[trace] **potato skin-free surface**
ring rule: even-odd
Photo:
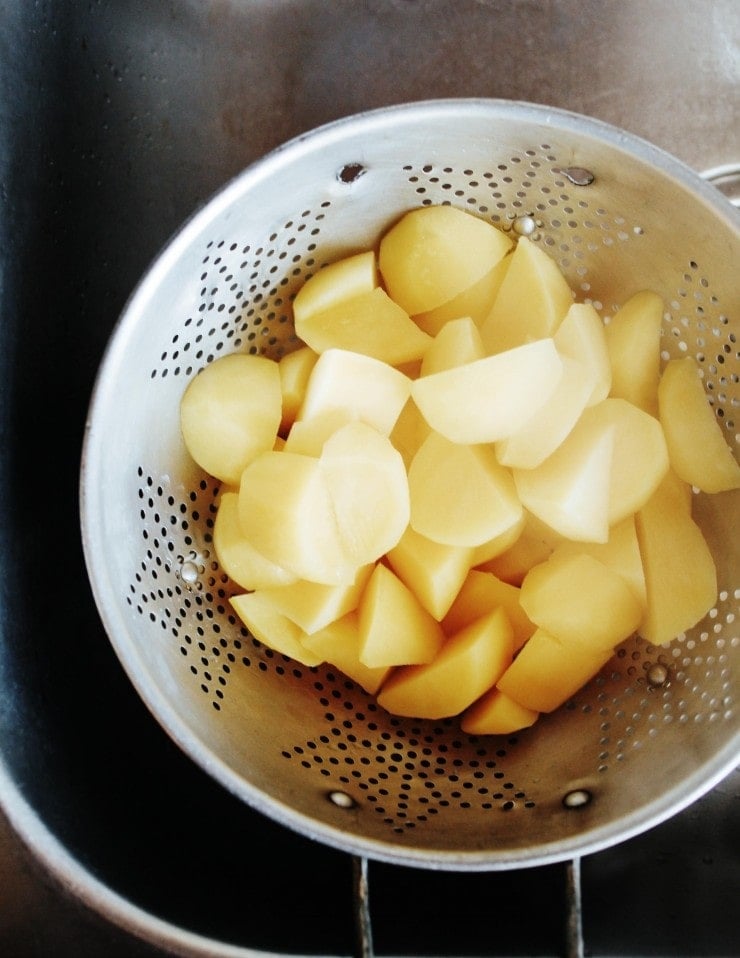
[[[549,401],[562,375],[562,360],[551,337],[524,344],[514,349],[419,378],[412,383],[411,394],[429,425],[450,441],[463,444],[493,443],[516,432]]]
[[[645,609],[623,577],[586,552],[560,552],[556,550],[549,559],[530,570],[521,585],[520,604],[530,620],[566,645],[592,649],[598,652],[612,649],[630,636],[638,628]]]
[[[364,591],[358,610],[360,633],[360,661],[370,667],[397,666],[430,662],[438,653],[445,639],[445,635],[439,623],[423,606],[412,591],[384,563],[377,563]]]
[[[498,681],[497,688],[527,709],[540,712],[551,712],[567,701],[588,681],[596,675],[612,656],[612,650],[598,651],[561,642],[542,629],[538,629],[533,635]]]
[[[180,402],[180,422],[182,435],[188,451],[197,464],[210,474],[232,486],[238,485],[243,470],[257,455],[273,447],[282,418],[282,396],[279,370],[275,363],[263,356],[234,353],[214,360],[190,381]]]
[[[662,373],[658,389],[659,416],[666,439],[671,466],[680,478],[707,493],[717,493],[740,488],[740,466],[735,459],[705,394],[696,360],[688,356],[669,361]]]
[[[378,696],[378,704],[393,714],[422,718],[435,719],[457,715],[495,684],[511,661],[513,653],[513,630],[503,610],[498,608],[476,620],[448,639],[434,660],[426,665],[408,666],[396,669],[386,681]]]
[[[481,326],[481,333],[485,346],[490,353],[497,353],[553,335],[573,302],[573,293],[557,264],[540,246],[526,237],[520,237],[512,254],[511,259],[490,313]]]
[[[661,296],[650,290],[641,290],[627,300],[604,328],[612,379],[610,391],[611,396],[625,399],[655,417],[658,413],[657,391],[660,373],[660,341],[664,307]]]
[[[495,686],[469,707],[461,717],[460,723],[462,731],[472,735],[506,735],[531,726],[537,721],[540,713],[521,705]]]
[[[438,433],[432,431],[415,455],[408,471],[410,506],[410,524],[416,532],[438,543],[461,547],[479,546],[517,525],[522,515],[522,509],[511,474],[497,460],[491,446],[453,443]]]
[[[651,498],[635,516],[636,528],[645,575],[647,607],[638,631],[648,641],[657,645],[664,644],[696,624],[713,606],[717,597],[717,577],[715,564],[704,536],[686,508],[684,490],[669,476],[664,480]]]
[[[273,586],[284,586],[297,580],[295,574],[277,565],[258,552],[251,539],[243,534],[238,518],[238,492],[227,490],[221,495],[214,524],[213,535],[213,544],[217,559],[222,569],[234,582],[247,591]]]
[[[433,310],[469,288],[484,277],[514,245],[511,238],[483,219],[452,206],[443,205],[416,208],[405,213],[381,238],[378,257],[379,270],[390,296],[411,315]]]

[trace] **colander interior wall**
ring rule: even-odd
[[[94,591],[114,647],[144,700],[183,749],[234,793],[283,823],[330,843],[385,859],[455,868],[494,867],[559,859],[624,838],[681,807],[733,766],[738,754],[737,667],[738,562],[734,534],[738,496],[697,497],[697,511],[719,566],[720,589],[718,605],[692,632],[657,650],[637,637],[621,647],[609,666],[565,707],[514,737],[472,738],[461,733],[455,721],[419,722],[388,717],[364,691],[327,666],[309,670],[261,646],[236,622],[227,601],[236,588],[222,575],[213,553],[211,535],[219,484],[193,467],[183,449],[178,430],[178,402],[188,380],[215,357],[239,349],[277,357],[296,345],[291,323],[291,296],[309,274],[346,252],[368,247],[403,210],[424,203],[451,202],[510,230],[522,215],[536,220],[535,240],[556,258],[581,300],[592,302],[606,318],[634,291],[649,286],[664,296],[663,358],[691,353],[700,361],[708,393],[731,444],[737,446],[738,371],[736,277],[737,229],[710,193],[661,153],[583,118],[522,104],[442,101],[369,114],[297,140],[246,171],[185,225],[136,290],[108,350],[94,396],[83,466],[84,540]],[[563,799],[572,792],[591,795],[589,804],[574,810]],[[669,682],[653,682],[656,664],[666,667]]]

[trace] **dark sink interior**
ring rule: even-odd
[[[738,159],[737,103],[739,9],[731,0],[674,4],[661,0],[602,3],[460,0],[304,0],[40,1],[5,5],[0,12],[0,303],[0,433],[2,440],[0,503],[0,756],[14,785],[6,801],[23,802],[89,875],[148,914],[216,941],[279,954],[347,955],[355,950],[351,858],[285,830],[238,802],[185,758],[156,724],[123,675],[98,618],[83,563],[78,521],[78,469],[87,406],[99,361],[118,316],[142,272],[180,223],[232,176],[275,145],[328,120],[382,104],[446,96],[493,96],[547,103],[596,116],[652,140],[699,170]],[[599,955],[728,955],[739,951],[733,900],[740,861],[740,782],[735,774],[672,821],[582,862],[585,953]],[[370,864],[373,935],[377,954],[556,955],[565,949],[566,865],[488,874],[434,873]],[[0,951],[10,957],[48,954],[97,955],[98,924],[81,922],[79,940],[62,935],[63,908],[5,914],[0,894]],[[127,932],[105,946],[108,954],[137,954]]]

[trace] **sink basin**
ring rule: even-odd
[[[700,171],[732,164],[740,152],[737,119],[739,9],[732,0],[671,4],[664,0],[629,0],[609,4],[408,0],[263,0],[162,0],[156,3],[50,1],[6,5],[0,17],[3,71],[0,101],[1,436],[0,801],[5,817],[6,883],[22,882],[18,896],[0,904],[0,951],[13,956],[60,955],[119,954],[346,955],[356,951],[354,861],[270,822],[229,795],[180,753],[141,703],[118,664],[95,610],[80,547],[77,483],[85,417],[95,374],[109,335],[138,278],[181,222],[242,168],[285,140],[340,116],[391,103],[448,96],[500,97],[548,104],[592,115],[650,140]],[[590,954],[721,955],[736,947],[730,893],[740,845],[740,784],[734,775],[670,823],[581,863],[584,936]],[[483,954],[536,955],[562,954],[570,872],[565,864],[490,875],[440,875],[377,864],[370,867],[373,936],[378,954]]]

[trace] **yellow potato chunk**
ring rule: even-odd
[[[298,419],[292,425],[283,443],[282,450],[287,452],[315,457],[319,457],[327,440],[340,428],[355,420],[352,410],[345,408],[339,408],[316,414],[307,419]]]
[[[363,593],[374,567],[370,565],[360,568],[353,582],[336,585],[329,585],[302,580],[282,585],[264,588],[259,590],[264,598],[268,599],[277,611],[288,618],[302,629],[306,634],[310,635],[358,608]]]
[[[310,375],[298,416],[300,422],[331,414],[340,414],[345,422],[355,419],[365,422],[386,435],[390,433],[410,395],[410,381],[408,377],[387,363],[364,354],[336,348],[327,350],[320,355]]]
[[[662,298],[652,290],[641,290],[630,297],[614,315],[605,327],[605,334],[612,376],[610,395],[627,400],[653,416],[658,415],[657,392],[660,370],[660,344],[664,305]]]
[[[717,580],[715,564],[703,534],[686,509],[684,489],[669,476],[660,485],[654,494],[635,516],[636,529],[645,576],[647,599],[647,609],[638,631],[649,642],[656,645],[664,644],[699,622],[715,604],[717,597]]]
[[[371,250],[367,250],[345,256],[323,267],[306,280],[295,295],[293,303],[294,324],[296,328],[312,315],[323,312],[342,302],[370,292],[378,286],[378,274],[375,253]]]
[[[409,587],[423,607],[437,620],[441,620],[455,599],[467,575],[472,562],[474,550],[468,547],[451,546],[435,542],[418,533],[410,525],[395,547],[388,552],[386,558],[396,575]]]
[[[562,361],[551,338],[525,344],[505,352],[419,378],[411,383],[411,394],[430,426],[451,441],[457,443],[493,443],[516,432],[550,400],[562,376]]]
[[[508,546],[485,561],[474,563],[477,569],[490,572],[503,581],[513,585],[520,586],[526,573],[535,565],[549,557],[558,543],[564,539],[526,509],[523,512],[521,527],[519,533]]]
[[[585,428],[579,423],[551,456],[534,469],[512,469],[517,492],[524,507],[552,529],[563,536],[578,541],[604,542],[608,539],[609,525],[609,511],[615,428]]]
[[[321,462],[341,543],[355,569],[377,560],[395,546],[409,524],[410,512],[409,488],[406,471],[402,458],[387,438],[365,423],[353,422],[337,431],[324,445]]]
[[[564,540],[555,547],[553,555],[573,555],[586,553],[623,577],[637,599],[644,608],[646,601],[646,591],[645,578],[635,524],[634,516],[630,516],[610,528],[608,540],[604,543],[575,542]]]
[[[518,430],[495,444],[496,455],[502,465],[525,469],[533,468],[539,465],[553,453],[573,429],[586,406],[593,389],[587,368],[579,361],[563,357],[562,375],[549,400],[539,411]]]
[[[312,635],[303,637],[303,644],[308,653],[313,655],[332,665],[358,684],[369,694],[374,695],[382,685],[392,671],[390,667],[369,668],[359,661],[360,639],[359,624],[357,611],[353,611],[323,628]]]
[[[740,468],[716,418],[703,387],[697,362],[692,356],[669,361],[663,371],[658,388],[659,415],[666,439],[671,466],[679,477],[704,492],[715,493],[740,488]]]
[[[478,328],[490,311],[510,261],[511,254],[509,252],[485,274],[482,278],[447,302],[427,312],[415,314],[412,317],[419,327],[432,336],[436,336],[447,322],[462,317],[470,317]]]
[[[518,240],[491,311],[481,325],[481,335],[488,353],[496,353],[508,350],[534,340],[552,337],[573,302],[573,293],[558,265],[538,244],[523,235]]]
[[[491,573],[479,570],[470,570],[456,598],[442,622],[442,626],[447,634],[454,634],[488,612],[498,607],[503,608],[511,624],[513,632],[513,651],[515,652],[525,644],[535,630],[535,625],[529,618],[520,603],[520,589],[499,579]]]
[[[591,679],[596,676],[612,657],[612,650],[597,651],[584,646],[562,643],[544,630],[538,628],[497,682],[497,688],[524,707],[539,712],[550,713],[569,700]]]
[[[445,304],[483,278],[512,247],[512,240],[496,227],[471,213],[452,206],[438,205],[417,208],[407,212],[383,234],[379,246],[378,265],[389,295],[410,315],[426,312]]]
[[[671,495],[675,496],[676,507],[684,511],[687,515],[691,516],[693,511],[693,490],[691,485],[678,477],[673,469],[669,468],[668,472],[662,481],[661,485],[671,490]]]
[[[278,367],[280,378],[282,402],[282,414],[280,426],[281,436],[286,434],[298,416],[300,408],[303,402],[308,381],[312,370],[318,358],[318,354],[308,347],[303,346],[285,355],[279,360]]]
[[[652,494],[667,473],[669,466],[668,452],[663,430],[659,421],[627,401],[619,398],[608,398],[602,402],[585,410],[577,427],[585,432],[591,431],[598,433],[612,428],[614,433],[614,452],[612,458],[609,503],[609,524],[613,525],[637,511]]]
[[[377,563],[363,594],[358,610],[360,635],[360,661],[369,667],[398,666],[430,662],[437,654],[445,638],[441,626],[421,604],[412,591],[385,564]]]
[[[353,583],[358,567],[366,563],[352,561],[345,552],[321,461],[317,458],[283,451],[269,451],[261,455],[243,471],[239,491],[239,520],[243,532],[257,550],[275,564],[290,571],[297,578],[325,584]]]
[[[404,310],[380,286],[351,299],[342,300],[320,312],[311,313],[300,321],[296,320],[295,331],[299,338],[318,353],[334,348],[344,349],[370,356],[392,365],[396,365],[420,359],[431,342],[431,338],[415,324]]]
[[[468,547],[477,546],[506,531],[519,522],[522,508],[510,473],[497,462],[493,450],[488,446],[461,445],[451,442],[433,431],[424,442],[415,456],[408,471],[411,527],[418,533],[434,541],[448,545]]]
[[[420,375],[425,376],[484,358],[485,353],[478,328],[470,317],[463,317],[449,321],[437,334],[421,360]]]
[[[527,518],[523,509],[519,521],[506,530],[474,548],[472,560],[469,567],[476,567],[486,563],[499,556],[510,548],[515,543],[522,533],[525,527]]]
[[[575,645],[599,652],[612,649],[632,634],[637,628],[643,616],[644,607],[627,584],[624,578],[587,553],[573,554],[563,553],[556,550],[549,559],[531,569],[521,585],[520,605],[531,621],[569,647]]]
[[[271,649],[289,657],[309,667],[319,665],[323,660],[321,655],[306,648],[302,642],[304,634],[298,626],[276,609],[269,599],[259,592],[251,592],[231,597],[229,601],[238,616],[246,627],[255,638]]]
[[[184,443],[193,460],[209,474],[233,486],[238,485],[242,471],[256,456],[272,447],[279,429],[282,415],[282,402],[280,376],[277,363],[262,356],[235,353],[220,357],[202,369],[189,383],[180,401],[180,424]]]
[[[301,579],[329,585],[353,582],[360,567],[373,562],[396,544],[409,522],[409,498],[407,477],[402,458],[387,439],[366,423],[352,422],[333,433],[325,443],[320,458],[283,451],[264,453],[243,471],[239,493],[239,517],[243,533],[263,555]]]
[[[499,608],[485,615],[448,639],[432,662],[422,665],[403,666],[395,669],[383,685],[377,698],[378,704],[392,714],[410,717],[437,719],[459,714],[496,683],[512,659],[512,628],[503,610]]]
[[[575,427],[552,455],[533,470],[513,469],[514,481],[524,506],[565,537],[578,541],[607,542],[609,528],[635,512],[649,497],[667,472],[669,464],[665,439],[659,421],[625,400],[609,398],[585,409]]]
[[[258,552],[249,539],[244,536],[239,522],[238,505],[238,492],[226,491],[221,496],[215,518],[213,530],[213,546],[218,561],[224,573],[242,588],[249,591],[266,587],[286,585],[295,581],[297,576],[272,562]]]
[[[486,693],[465,711],[461,717],[460,726],[463,732],[472,735],[506,735],[532,726],[539,717],[540,712],[524,707],[495,687]]]
[[[591,390],[586,405],[593,405],[609,396],[612,382],[612,374],[604,324],[600,316],[592,304],[582,303],[573,303],[563,319],[553,337],[557,348],[561,355],[569,357],[582,363],[582,374],[591,381]]]

